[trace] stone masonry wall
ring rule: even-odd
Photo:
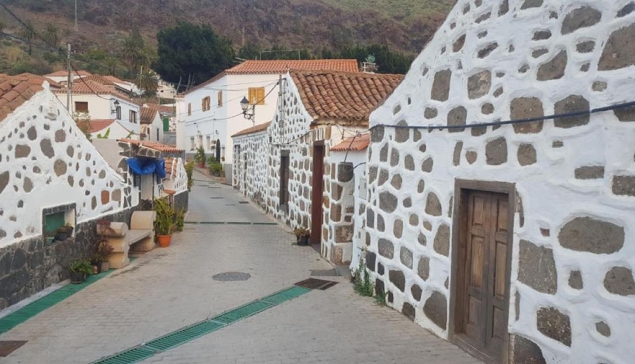
[[[327,187],[325,191],[324,208],[329,218],[323,220],[322,243],[322,255],[335,264],[347,264],[351,262],[353,251],[353,242],[355,235],[361,236],[361,229],[355,229],[355,219],[356,215],[355,202],[355,190],[363,174],[366,157],[365,151],[352,151],[348,153],[340,151],[332,151],[325,169],[324,183]]]
[[[72,203],[76,203],[76,222],[80,223],[113,211],[119,211],[131,205],[130,200],[131,189],[116,172],[109,167],[107,163],[87,139],[53,95],[47,89],[35,95],[4,120],[0,121],[0,222],[0,247],[5,247],[19,241],[37,237],[42,234],[42,209]]]
[[[232,176],[233,186],[238,189],[242,194],[264,208],[267,194],[267,175],[268,171],[267,166],[268,158],[268,135],[262,132],[254,134],[242,136],[234,138],[234,144],[235,154],[233,160]],[[238,154],[238,146],[240,146],[240,154]]]
[[[629,0],[609,1],[545,0],[460,0],[442,27],[414,62],[405,80],[371,117],[372,137],[368,163],[369,197],[365,224],[368,235],[366,261],[380,289],[387,289],[389,304],[440,336],[448,338],[454,185],[457,179],[516,183],[518,199],[511,202],[515,209],[508,331],[512,334],[510,353],[513,363],[624,363],[632,361],[635,351],[631,338],[635,336],[635,280],[632,272],[635,263],[635,107],[523,124],[476,128],[459,128],[463,125],[583,111],[635,100],[635,3]],[[418,126],[457,125],[454,130],[396,129],[390,125]]]
[[[69,266],[72,261],[89,257],[93,254],[96,248],[97,236],[97,221],[103,218],[112,221],[125,222],[129,225],[131,216],[136,207],[80,223],[76,226],[75,237],[64,241],[57,241],[50,243],[42,236],[27,239],[0,249],[0,310],[16,303],[52,285],[69,278]]]

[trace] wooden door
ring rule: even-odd
[[[290,164],[289,153],[288,151],[282,151],[280,170],[280,192],[279,190],[280,208],[287,213],[288,209],[288,202],[289,192],[288,194],[289,186],[289,168]]]
[[[322,207],[323,203],[323,196],[324,152],[325,148],[323,144],[321,145],[315,145],[313,157],[312,192],[311,214],[312,222],[310,240],[312,244],[321,244],[321,237],[323,217],[323,211]]]
[[[460,303],[461,322],[458,328],[469,344],[495,362],[499,361],[505,349],[507,333],[508,301],[507,270],[510,263],[508,259],[509,226],[508,221],[508,195],[476,191],[467,191],[467,225],[463,234],[464,240],[462,250],[464,254],[464,271],[458,270],[463,279]]]

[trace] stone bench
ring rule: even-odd
[[[154,223],[156,216],[155,211],[138,211],[133,213],[131,220],[131,227],[129,230],[127,224],[119,222],[113,222],[110,226],[110,230],[103,234],[108,239],[108,243],[113,249],[109,257],[109,262],[111,267],[117,269],[125,267],[130,263],[129,254],[130,250],[137,252],[147,252],[155,248],[154,235]]]

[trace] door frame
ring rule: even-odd
[[[322,244],[322,230],[324,209],[323,208],[324,182],[324,163],[326,159],[326,145],[324,140],[319,140],[312,142],[313,154],[312,158],[313,164],[311,190],[311,228],[310,244]],[[316,153],[317,149],[321,149],[321,166],[316,160]],[[321,172],[321,176],[317,176],[315,172],[318,167]],[[319,220],[319,227],[316,225]],[[318,189],[314,188],[319,185]]]
[[[459,274],[459,268],[465,265],[460,260],[459,251],[462,242],[466,242],[466,227],[468,218],[467,197],[468,191],[477,191],[503,194],[508,196],[508,241],[506,275],[506,300],[508,304],[508,313],[505,318],[505,327],[508,327],[510,303],[512,254],[513,250],[513,231],[516,208],[516,183],[455,179],[455,185],[453,213],[451,271],[450,294],[450,303],[448,337],[449,341],[460,347],[472,355],[488,363],[508,364],[510,337],[509,332],[506,337],[506,344],[503,349],[500,358],[492,358],[461,338],[461,334],[456,332],[457,320],[461,319],[464,311],[462,306],[457,300],[463,286]]]

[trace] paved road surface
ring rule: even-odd
[[[294,236],[278,226],[248,225],[187,224],[184,232],[175,234],[171,248],[158,248],[134,261],[131,265],[112,274],[1,336],[0,340],[29,340],[26,344],[6,358],[0,358],[0,363],[87,363],[142,343],[290,286],[309,277],[312,270],[329,270],[333,267],[311,248],[292,245]],[[481,363],[454,346],[422,329],[394,310],[376,305],[372,299],[358,296],[346,280],[339,277],[320,277],[341,283],[325,291],[314,291],[186,344],[148,359],[147,363],[445,363]],[[190,196],[190,212],[186,221],[272,223],[270,218],[249,204],[239,204],[244,199],[228,186],[213,184],[200,174],[195,174],[197,181]],[[213,275],[225,272],[243,272],[252,275],[247,281],[222,282],[211,279]]]

